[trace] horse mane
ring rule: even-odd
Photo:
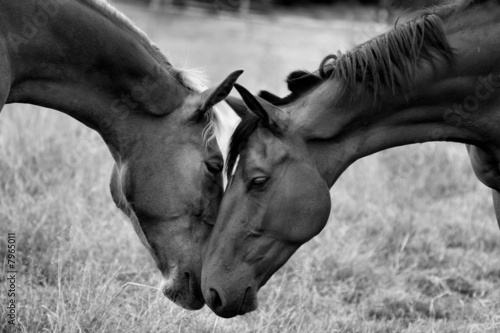
[[[92,8],[97,10],[107,18],[119,24],[137,35],[146,47],[153,53],[155,57],[162,65],[173,66],[168,60],[162,53],[158,47],[153,43],[151,41],[145,32],[136,26],[129,18],[119,11],[106,0],[79,0],[83,3]]]
[[[325,80],[332,79],[341,81],[341,89],[338,93],[337,100],[341,100],[348,95],[353,99],[355,95],[348,92],[356,91],[360,84],[363,89],[371,90],[374,100],[383,91],[388,91],[394,96],[401,88],[411,86],[412,81],[416,74],[419,67],[424,63],[431,64],[434,68],[438,59],[443,59],[453,65],[454,55],[445,35],[441,18],[435,14],[425,14],[403,25],[398,26],[386,33],[358,46],[352,50],[337,56],[329,55],[322,61],[319,71],[321,78]]]
[[[97,10],[107,18],[119,24],[136,35],[143,44],[152,53],[156,60],[170,72],[178,82],[190,91],[195,92],[200,92],[207,89],[206,79],[202,71],[195,69],[183,69],[175,68],[172,64],[161,51],[157,45],[152,42],[144,31],[139,28],[126,16],[115,8],[106,0],[80,0],[85,4]],[[206,114],[207,120],[207,124],[203,132],[204,141],[208,144],[209,141],[215,138],[216,131],[219,121],[216,113],[217,109],[227,107],[218,105],[214,107],[211,111]]]
[[[282,105],[295,101],[316,86],[329,79],[335,79],[340,81],[342,87],[337,96],[337,100],[340,101],[347,96],[354,98],[354,94],[349,94],[356,89],[360,83],[362,88],[371,90],[375,100],[380,92],[389,91],[393,96],[403,87],[410,87],[417,71],[422,64],[427,63],[435,67],[438,60],[443,59],[451,65],[454,65],[454,53],[447,40],[443,27],[443,21],[452,19],[462,14],[477,5],[491,1],[499,4],[500,0],[445,0],[438,5],[432,6],[417,12],[413,19],[403,24],[396,26],[391,30],[362,44],[343,54],[329,55],[323,59],[317,72],[322,82],[310,80],[311,84],[307,87],[302,87],[300,92],[289,90],[293,93],[280,100],[273,99],[268,92],[261,92],[261,96]],[[309,73],[309,75],[316,75],[316,73]]]
[[[316,72],[309,72],[300,70],[292,72],[286,80],[290,94],[285,97],[281,98],[267,91],[259,91],[260,97],[277,106],[287,105],[299,99],[318,85],[331,78],[340,79],[343,88],[337,96],[340,100],[360,82],[364,88],[371,87],[375,98],[379,92],[385,89],[395,94],[398,88],[410,85],[417,69],[424,62],[430,63],[433,67],[439,58],[443,58],[453,65],[453,52],[448,43],[442,27],[443,21],[462,14],[474,6],[491,1],[500,3],[500,0],[442,0],[439,5],[430,6],[416,12],[412,20],[405,24],[398,25],[394,29],[352,49],[344,54],[339,53],[330,55],[324,58]]]

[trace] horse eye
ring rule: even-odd
[[[268,177],[257,177],[251,180],[251,186],[255,188],[257,188],[261,187],[265,185],[269,179]]]
[[[219,163],[211,162],[205,162],[207,168],[209,172],[213,174],[217,174],[221,172],[223,169],[223,165]]]

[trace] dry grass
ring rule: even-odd
[[[463,146],[448,144],[429,144],[388,151],[358,162],[344,174],[332,191],[333,206],[331,220],[323,232],[299,251],[261,290],[259,310],[249,315],[229,320],[217,318],[206,308],[198,312],[189,312],[178,308],[151,288],[159,283],[156,270],[147,252],[140,244],[129,223],[113,205],[107,190],[112,161],[106,148],[97,135],[63,114],[30,106],[11,105],[0,116],[0,257],[5,255],[7,232],[16,232],[18,251],[18,332],[419,332],[500,332],[500,232],[494,218],[489,191],[475,179]],[[189,64],[206,67],[210,77],[217,81],[236,68],[247,69],[241,82],[253,90],[263,87],[284,93],[283,79],[292,69],[316,67],[323,56],[340,48],[344,49],[374,33],[372,29],[334,30],[325,21],[323,29],[303,28],[298,24],[253,23],[194,17],[149,15],[126,6],[126,10],[177,63],[187,57]],[[5,313],[6,282],[0,279],[0,331],[7,331]]]

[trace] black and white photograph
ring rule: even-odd
[[[500,333],[500,0],[0,0],[0,333]]]

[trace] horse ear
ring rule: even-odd
[[[294,93],[300,93],[304,92],[321,83],[321,78],[309,72],[301,70],[297,70],[289,74],[286,80],[287,85],[289,90]]]
[[[280,105],[282,102],[283,104],[283,98],[280,97],[272,93],[265,90],[263,90],[259,92],[257,96],[269,102],[274,105]]]
[[[243,70],[237,70],[228,75],[217,87],[210,88],[202,92],[202,106],[199,110],[204,113],[211,109],[215,105],[227,98],[239,76],[243,73]]]
[[[275,106],[263,99],[259,97],[253,95],[245,88],[239,84],[235,84],[234,86],[241,96],[243,100],[251,112],[258,116],[269,129],[274,130],[279,128],[275,118],[275,112],[280,112],[281,110]]]
[[[236,97],[230,96],[228,96],[225,100],[227,104],[231,107],[240,118],[244,118],[250,114],[253,114],[248,109],[245,103],[242,99]]]

